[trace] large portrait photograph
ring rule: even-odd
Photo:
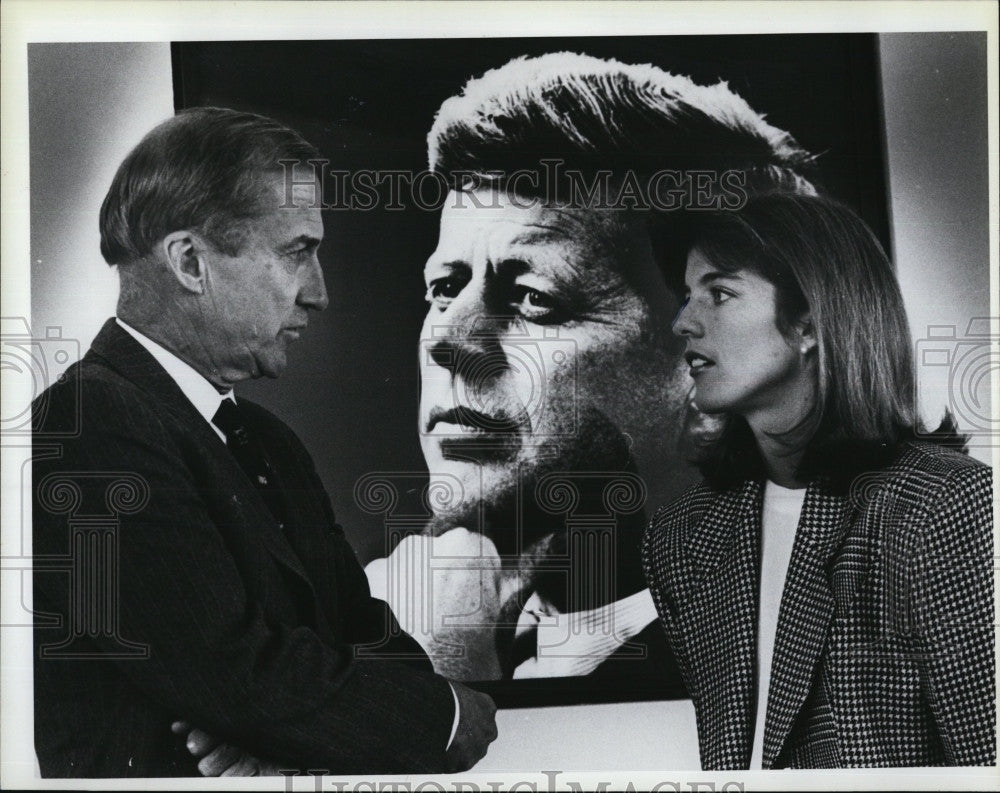
[[[879,17],[877,4],[807,4],[830,20],[766,24],[749,3],[728,5],[732,19],[696,14],[693,4],[426,4],[235,4],[227,16],[209,3],[204,27],[176,24],[178,6],[152,3],[161,35],[131,16],[108,36],[102,10],[34,17],[19,3],[4,36],[3,578],[4,776],[21,787],[127,778],[209,786],[257,776],[260,790],[426,779],[435,789],[694,788],[837,787],[836,769],[883,769],[885,786],[988,786],[996,767],[994,480],[1000,359],[996,274],[996,5],[906,3]],[[912,776],[927,766],[950,766],[948,775]]]
[[[574,87],[573,79],[615,80],[615,67],[637,71],[620,78],[625,87],[659,79],[679,96],[712,86],[716,93],[698,113],[741,114],[740,124],[760,125],[736,146],[787,146],[794,157],[835,195],[863,209],[888,246],[886,195],[877,90],[875,36],[837,35],[301,42],[179,43],[171,49],[176,107],[232,106],[285,120],[330,155],[325,190],[331,242],[322,252],[334,309],[314,322],[311,360],[299,368],[300,388],[263,383],[279,414],[298,413],[312,440],[329,451],[316,457],[371,581],[410,633],[420,633],[441,673],[472,681],[524,681],[489,688],[506,703],[541,704],[679,697],[684,691],[651,602],[634,600],[646,587],[640,564],[640,539],[652,509],[681,494],[695,476],[685,459],[684,431],[698,431],[682,345],[666,326],[680,304],[621,283],[644,308],[621,318],[621,295],[596,296],[608,274],[586,276],[572,257],[582,253],[552,247],[553,271],[515,277],[495,309],[514,318],[492,348],[473,340],[489,332],[491,303],[473,304],[471,317],[452,317],[453,291],[472,271],[472,253],[459,250],[489,236],[472,218],[503,214],[503,208],[468,191],[449,194],[448,173],[484,166],[521,173],[520,182],[555,191],[562,170],[580,174],[575,199],[582,204],[612,169],[621,137],[649,135],[634,171],[645,178],[592,201],[670,217],[742,200],[742,173],[722,166],[740,155],[708,137],[679,145],[666,137],[673,120],[651,130],[639,107],[635,130],[612,128],[584,154],[598,167],[585,171],[555,139],[594,119],[572,119],[577,94],[600,103],[599,88]],[[478,144],[474,127],[505,106],[525,129],[491,129]],[[550,129],[536,130],[534,102],[563,89],[549,112],[565,114]],[[500,133],[529,142],[493,154]],[[512,246],[502,257],[521,262],[527,252]],[[626,114],[631,98],[601,113]],[[454,557],[476,559],[461,575]],[[661,327],[641,334],[653,311]]]

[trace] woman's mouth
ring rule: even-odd
[[[715,365],[714,361],[703,355],[693,351],[688,351],[684,356],[687,363],[688,363],[691,376],[696,376],[704,372],[707,368]]]

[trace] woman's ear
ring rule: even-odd
[[[810,351],[815,348],[817,344],[817,340],[812,319],[810,314],[806,313],[801,316],[795,325],[795,329],[799,350],[802,355],[806,355]]]

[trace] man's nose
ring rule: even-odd
[[[306,272],[300,289],[298,302],[302,305],[318,311],[324,310],[329,305],[329,300],[322,268],[319,261],[315,256],[310,266]]]
[[[470,282],[443,312],[435,315],[429,327],[428,353],[435,364],[451,371],[453,375],[460,374],[467,378],[474,376],[478,379],[489,379],[501,373],[506,366],[501,340],[510,327],[512,318],[499,313],[491,303],[489,290]]]
[[[672,323],[672,329],[675,335],[683,337],[700,336],[702,333],[701,323],[697,319],[695,311],[691,304],[690,297],[686,297],[682,303]]]

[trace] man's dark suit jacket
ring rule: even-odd
[[[884,767],[947,765],[992,765],[996,762],[992,517],[992,470],[971,457],[929,443],[907,443],[892,465],[857,478],[849,494],[840,494],[819,479],[807,489],[786,580],[777,626],[763,746],[763,768]],[[706,769],[745,769],[749,766],[756,715],[756,633],[759,596],[762,483],[748,480],[743,487],[718,492],[701,483],[653,517],[646,536],[644,555],[651,590],[695,706],[702,766]]]
[[[169,726],[180,718],[231,743],[290,768],[327,769],[333,773],[441,771],[456,706],[448,682],[433,673],[419,646],[404,634],[382,647],[403,658],[356,658],[352,644],[378,642],[398,629],[384,604],[370,597],[367,581],[335,518],[309,455],[289,428],[264,409],[242,400],[250,430],[261,439],[276,470],[286,502],[286,524],[281,528],[226,446],[153,357],[110,319],[84,358],[35,402],[34,484],[35,742],[42,775],[71,777],[198,776],[196,762]]]

